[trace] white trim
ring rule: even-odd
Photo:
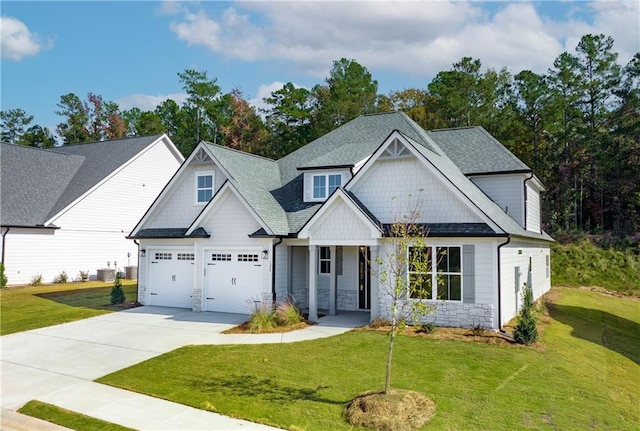
[[[237,190],[230,181],[227,180],[214,195],[210,201],[205,205],[203,209],[189,227],[185,235],[190,235],[196,228],[200,226],[204,219],[208,217],[222,204],[228,195],[226,192],[233,193],[259,224],[268,234],[273,234],[266,224],[262,220],[259,216],[247,202],[241,194]],[[251,231],[246,234],[249,235]]]
[[[60,217],[70,210],[89,195],[93,193],[97,189],[110,180],[120,172],[151,149],[153,147],[161,141],[164,141],[164,143],[177,160],[182,163],[184,159],[175,146],[166,134],[164,134],[148,145],[142,150],[129,159],[123,164],[113,171],[99,182],[54,215],[44,223],[45,227],[51,224]]]
[[[425,299],[423,301],[436,302],[440,302],[463,303],[464,293],[464,284],[463,251],[463,243],[457,244],[446,243],[440,244],[431,244],[426,242],[422,245],[409,245],[406,252],[409,253],[409,248],[431,248],[431,259],[432,269],[431,273],[432,285],[431,299]],[[437,298],[437,295],[434,296],[434,288],[436,294],[438,290],[437,278],[439,274],[446,275],[460,275],[460,300],[443,299]],[[460,249],[460,272],[439,272],[438,269],[437,252],[438,248],[452,248],[454,247]],[[409,300],[423,300],[419,298],[411,298],[409,289],[410,285],[409,275],[410,275],[408,267],[406,272],[407,282],[407,294]],[[410,264],[407,256],[407,266]]]
[[[310,174],[311,182],[311,194],[309,202],[324,202],[330,197],[333,192],[333,190],[330,190],[329,180],[331,176],[340,176],[340,185],[334,189],[335,190],[343,186],[344,184],[343,174],[340,172],[324,172],[322,173],[314,173]],[[325,179],[324,192],[325,195],[322,197],[314,197],[315,187],[315,177],[322,177]]]
[[[415,147],[404,135],[395,129],[383,142],[362,167],[343,188],[350,191],[360,181],[366,178],[368,171],[373,167],[375,163],[385,151],[388,146],[396,140],[406,146],[409,151],[413,154],[446,189],[450,191],[468,207],[471,212],[486,223],[496,232],[500,233],[504,231],[468,197],[447,177],[438,169],[436,165],[419,151]],[[435,153],[434,154],[439,157],[444,157]],[[467,177],[466,181],[471,181]],[[474,183],[472,187],[477,187]]]
[[[216,183],[215,170],[194,170],[194,201],[195,205],[203,206],[207,204],[213,197],[215,193],[216,187]],[[212,180],[211,189],[211,196],[208,200],[204,201],[198,201],[198,194],[200,190],[207,190],[210,188],[200,188],[198,183],[199,177],[206,177],[210,175]]]
[[[379,227],[375,225],[373,221],[358,207],[342,188],[339,188],[327,199],[320,209],[308,220],[298,234],[298,238],[308,238],[310,243],[321,244],[310,238],[311,230],[317,223],[321,223],[324,218],[337,204],[338,199],[345,203],[363,223],[369,226],[371,238],[366,239],[376,239],[382,237],[382,233]],[[332,242],[333,245],[349,245],[347,241]],[[359,245],[365,245],[360,242]]]

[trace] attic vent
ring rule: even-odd
[[[400,142],[396,138],[384,151],[380,158],[389,159],[402,158],[411,157],[412,155],[410,151]]]
[[[193,161],[201,163],[209,162],[213,161],[211,159],[206,152],[202,149],[200,149],[195,155]]]

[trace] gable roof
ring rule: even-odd
[[[44,149],[7,144],[2,144],[2,179],[1,201],[2,209],[0,223],[5,226],[41,227],[57,214],[109,176],[150,145],[165,135],[146,136]]]
[[[491,135],[483,127],[475,126],[462,128],[433,130],[425,133],[443,150],[447,157],[453,161],[457,168],[467,175],[478,174],[515,172],[531,172],[532,170]]]
[[[324,204],[303,201],[303,170],[354,167],[359,166],[363,169],[373,161],[372,157],[395,132],[413,149],[414,155],[433,168],[460,198],[464,199],[486,221],[486,225],[453,226],[447,225],[437,226],[442,232],[487,235],[487,229],[493,229],[495,235],[502,236],[509,234],[539,239],[550,240],[549,235],[526,231],[468,179],[467,174],[517,172],[532,172],[529,168],[480,127],[439,130],[428,133],[401,111],[360,116],[277,161],[272,160],[207,142],[201,142],[194,151],[205,150],[223,171],[234,188],[261,221],[263,229],[247,235],[262,236],[295,236]],[[368,218],[375,221],[375,216],[347,190],[346,198]],[[143,228],[145,216],[134,230]],[[191,155],[181,170],[193,159]],[[154,209],[155,202],[147,213]],[[195,229],[197,224],[192,224],[191,229]]]

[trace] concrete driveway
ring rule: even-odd
[[[36,399],[94,417],[137,429],[172,430],[268,430],[272,428],[232,418],[96,383],[92,380],[186,345],[193,344],[274,343],[299,341],[336,335],[368,322],[368,314],[355,313],[323,318],[319,324],[303,330],[282,334],[248,335],[223,335],[221,332],[246,320],[246,315],[220,313],[196,313],[183,309],[146,306],[78,321],[0,337],[0,347],[2,355],[1,406],[3,410],[16,410],[28,401]]]

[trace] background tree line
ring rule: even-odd
[[[543,220],[551,230],[603,230],[621,233],[640,231],[640,52],[626,65],[619,65],[613,39],[604,35],[582,36],[574,52],[562,52],[543,75],[525,69],[514,75],[507,69],[482,68],[481,60],[464,57],[449,70],[439,72],[425,88],[409,88],[378,95],[378,83],[364,66],[344,58],[336,61],[324,82],[308,90],[288,83],[264,99],[268,108],[257,112],[237,89],[225,94],[206,71],[186,70],[177,75],[188,98],[180,105],[169,98],[148,112],[136,108],[121,110],[115,102],[103,101],[101,96],[91,93],[84,100],[72,93],[61,96],[56,113],[64,118],[55,130],[65,145],[166,132],[185,156],[202,140],[277,159],[362,114],[398,110],[406,113],[426,130],[481,125],[534,170],[546,186]],[[30,126],[33,118],[20,108],[0,112],[2,140],[18,144],[45,147],[56,145],[56,139],[50,131],[38,125]]]

